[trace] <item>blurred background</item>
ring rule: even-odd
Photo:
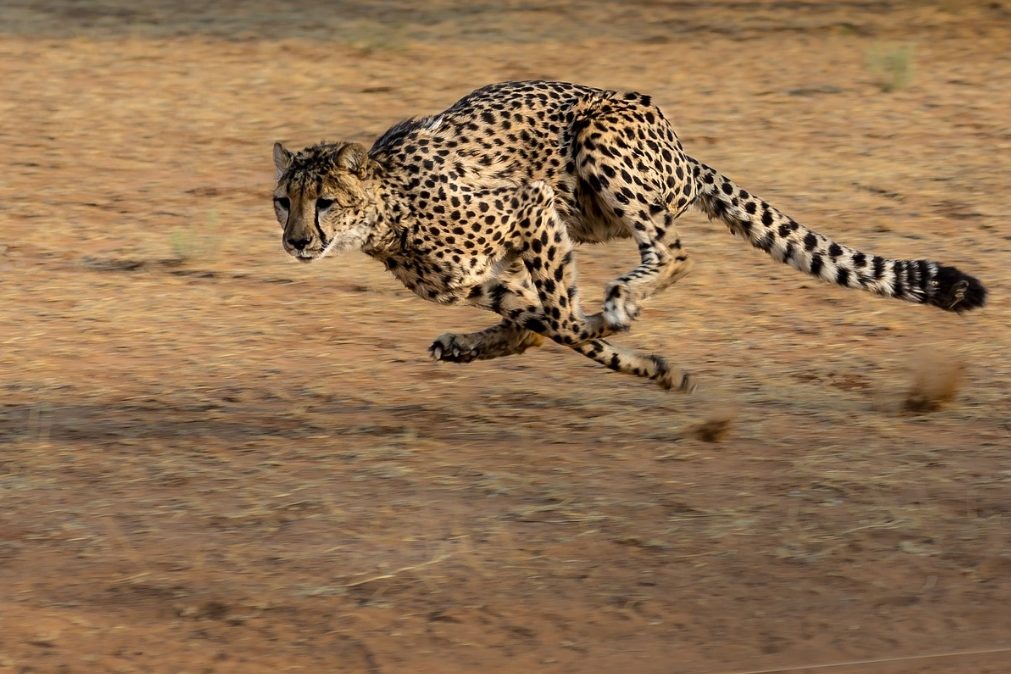
[[[832,671],[925,674],[1011,672],[1011,600],[1011,341],[1006,293],[1011,276],[1011,117],[1011,3],[946,0],[524,2],[251,2],[7,0],[0,7],[0,597],[0,672],[631,672],[653,674],[804,671],[812,665],[867,660]],[[697,374],[703,391],[680,397],[607,371],[554,345],[515,358],[458,366],[429,363],[424,351],[435,335],[490,325],[491,315],[422,303],[359,253],[303,267],[285,256],[273,215],[271,145],[349,139],[367,143],[402,117],[437,112],[478,86],[500,79],[552,78],[650,93],[674,122],[688,150],[802,222],[865,251],[956,264],[990,286],[991,306],[964,317],[820,284],[729,237],[723,225],[689,213],[681,225],[696,271],[651,303],[624,342],[661,353]],[[579,250],[579,265],[592,303],[604,281],[635,265],[634,247],[621,243]]]

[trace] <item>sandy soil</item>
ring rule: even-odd
[[[813,665],[1011,647],[1011,304],[1011,191],[1011,5],[1007,2],[802,1],[334,3],[13,0],[0,7],[0,593],[0,673],[340,672],[721,674],[756,670],[814,672]],[[518,358],[461,366],[432,364],[423,352],[434,335],[489,324],[488,314],[424,304],[360,254],[302,267],[284,257],[270,206],[270,144],[344,137],[367,141],[401,117],[438,110],[474,87],[497,79],[549,77],[650,92],[675,121],[689,151],[811,226],[875,253],[938,259],[976,273],[993,293],[987,310],[963,317],[820,284],[769,260],[694,213],[682,225],[697,270],[650,306],[625,341],[665,354],[698,374],[703,391],[681,397],[608,372],[553,345]],[[1011,671],[1009,651],[840,666],[839,674],[995,674]],[[965,370],[954,402],[933,413],[906,412],[902,404],[915,377],[957,366]],[[594,288],[635,261],[630,245],[582,249],[582,274]],[[700,424],[733,417],[721,443],[700,440]]]

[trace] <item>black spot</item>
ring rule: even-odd
[[[809,232],[804,238],[805,250],[809,251],[813,251],[817,247],[818,241],[817,236],[813,233]]]
[[[670,373],[670,367],[667,361],[662,357],[655,355],[650,355],[649,358],[653,362],[655,369],[655,374],[650,378],[657,379],[662,378]]]
[[[525,321],[524,326],[527,329],[540,334],[546,332],[546,327],[542,321],[536,318],[530,318]]]
[[[823,266],[823,262],[821,254],[817,253],[814,253],[811,260],[810,269],[811,274],[818,276]]]
[[[712,200],[707,203],[708,209],[712,218],[722,218],[726,211],[726,206],[718,200]]]
[[[852,255],[852,262],[856,268],[863,268],[866,264],[866,257],[864,253],[859,252]]]
[[[722,191],[727,195],[731,195],[734,191],[732,185],[728,182],[724,182],[722,186]]]
[[[744,208],[747,213],[753,215],[757,211],[757,206],[754,202],[750,201],[745,204]]]
[[[768,227],[772,225],[773,221],[773,216],[770,210],[765,210],[762,215],[762,223]]]
[[[498,284],[491,290],[491,301],[490,306],[493,312],[499,313],[501,309],[501,305],[504,298],[509,292],[507,288],[504,285]]]
[[[837,243],[833,242],[828,249],[828,254],[834,258],[842,255],[843,250]]]
[[[850,275],[850,270],[845,268],[841,267],[837,269],[837,277],[836,282],[841,286],[848,286]]]

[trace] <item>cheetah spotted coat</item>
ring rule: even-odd
[[[333,252],[356,248],[381,261],[403,284],[424,299],[444,304],[465,303],[491,310],[503,318],[497,325],[473,334],[442,334],[429,349],[435,360],[463,362],[521,353],[549,338],[617,371],[646,377],[666,388],[692,389],[691,376],[674,370],[666,359],[613,345],[607,336],[628,329],[644,301],[686,275],[691,265],[676,228],[676,218],[693,205],[775,259],[829,282],[957,312],[983,306],[987,291],[974,277],[933,261],[890,259],[857,251],[807,228],[686,153],[671,124],[648,96],[548,81],[495,83],[474,91],[440,114],[408,120],[388,129],[369,150],[355,143],[323,143],[292,153],[278,143],[273,150],[278,179],[273,199],[287,252],[309,262]],[[586,314],[581,307],[576,279],[574,245],[631,237],[638,246],[639,264],[607,285],[601,313]]]

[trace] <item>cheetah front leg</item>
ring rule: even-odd
[[[542,346],[544,338],[540,335],[518,326],[510,320],[504,320],[500,323],[483,330],[471,333],[446,333],[437,338],[429,348],[430,355],[438,361],[465,363],[475,360],[482,360],[521,354],[530,348]]]
[[[437,361],[461,363],[522,354],[525,350],[543,345],[543,336],[524,328],[511,318],[506,317],[498,324],[477,332],[469,333],[445,333],[437,338],[428,349],[429,354]],[[523,315],[538,311],[540,303],[522,261],[515,260],[503,269],[494,280],[473,290],[467,300],[470,304],[491,310],[502,315],[509,313],[515,318],[521,316],[520,307],[524,309]]]

